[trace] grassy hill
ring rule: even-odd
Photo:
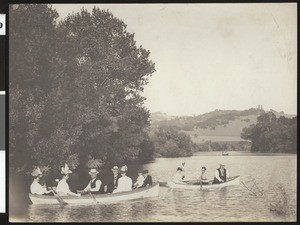
[[[169,116],[166,114],[157,112],[150,115],[151,123],[152,128],[160,127],[171,126],[175,127],[184,132],[190,135],[192,139],[195,143],[201,143],[207,141],[207,140],[221,142],[231,142],[242,141],[240,134],[243,128],[256,123],[257,117],[262,113],[266,113],[263,109],[253,108],[241,111],[237,110],[217,110],[200,115],[194,116],[189,116],[179,117]],[[290,118],[296,115],[288,115],[281,112],[277,112],[274,110],[269,110],[272,112],[278,117],[283,116]]]

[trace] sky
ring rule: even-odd
[[[266,110],[283,111],[288,114],[297,114],[297,7],[296,3],[225,4],[96,4],[100,9],[107,9],[116,17],[124,21],[127,26],[127,31],[135,34],[136,44],[150,51],[150,58],[155,64],[156,72],[149,78],[149,82],[142,94],[146,98],[144,106],[152,112],[161,112],[176,116],[188,116],[197,115],[216,110],[243,110],[256,107],[260,104]],[[57,10],[61,19],[74,12],[79,12],[82,7],[90,11],[95,4],[54,4],[53,8]]]

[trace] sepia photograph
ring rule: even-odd
[[[10,4],[8,18],[9,61],[8,124],[9,146],[8,159],[8,213],[10,222],[297,222],[297,3],[189,3],[119,4]]]

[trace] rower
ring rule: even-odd
[[[32,194],[36,194],[41,195],[48,194],[52,191],[50,190],[48,191],[46,187],[47,186],[43,186],[39,183],[42,176],[43,176],[41,171],[39,167],[37,167],[32,171],[31,175],[32,175],[34,179],[30,187],[30,190]]]
[[[201,170],[200,183],[201,185],[205,185],[209,184],[209,180],[207,178],[206,172],[206,168],[204,165]]]
[[[213,184],[216,184],[226,182],[227,178],[229,178],[229,174],[227,170],[226,171],[225,166],[224,164],[220,164],[218,169],[216,170],[214,178]]]
[[[82,192],[81,190],[81,194],[85,194],[90,192],[94,194],[96,194],[100,193],[100,188],[102,183],[100,179],[97,176],[98,172],[99,173],[96,168],[95,170],[94,167],[92,170],[91,168],[89,174],[91,177],[91,179],[86,187]],[[80,192],[79,190],[78,192]]]

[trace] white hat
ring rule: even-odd
[[[61,168],[61,173],[66,175],[70,173],[72,173],[72,172],[69,168],[67,164],[65,162],[65,166]]]
[[[120,172],[127,172],[128,170],[127,166],[125,165],[126,166],[122,166],[120,170]]]
[[[221,165],[224,166],[226,165],[224,163],[220,163],[220,167]]]
[[[118,171],[119,170],[118,166],[114,166],[112,169],[112,171]]]
[[[42,173],[39,167],[38,167],[34,169],[33,170],[31,174],[33,176],[43,175],[42,174]]]
[[[96,174],[100,173],[96,170],[98,169],[90,169],[89,175],[90,174],[91,175],[92,174]]]

